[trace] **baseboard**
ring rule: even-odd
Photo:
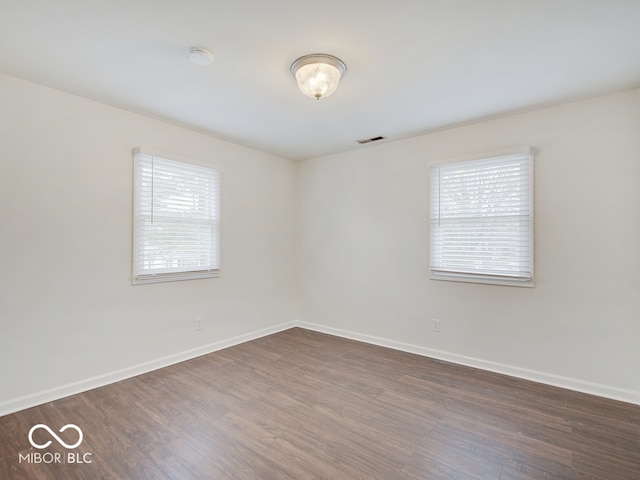
[[[297,327],[359,341],[384,347],[481,369],[602,397],[634,404],[640,405],[640,392],[631,391],[522,368],[474,358],[360,333],[306,322],[287,322],[282,324],[246,333],[242,335],[227,339],[102,375],[6,401],[0,403],[0,416],[5,415],[97,388],[220,350],[276,333],[293,327]]]
[[[640,405],[640,392],[632,391],[542,372],[465,356],[452,353],[355,332],[306,322],[296,322],[296,326],[306,329],[372,344],[449,362],[545,384],[619,401]]]
[[[6,401],[0,403],[0,416],[5,415],[70,396],[110,384],[172,365],[203,355],[207,354],[279,332],[296,326],[294,322],[289,322],[278,325],[254,331],[238,336],[209,344],[130,367],[50,389]]]

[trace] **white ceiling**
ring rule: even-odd
[[[269,0],[0,0],[0,72],[185,126],[282,157],[299,160],[357,148],[356,140],[381,135],[393,140],[490,117],[622,89],[640,86],[640,0]],[[348,71],[334,96],[317,101],[302,95],[289,71],[290,64],[301,55],[327,52],[345,61]],[[213,66],[197,67],[187,59],[191,46],[203,46],[214,52]]]

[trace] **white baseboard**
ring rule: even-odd
[[[0,416],[5,415],[97,388],[178,363],[203,355],[227,348],[288,329],[296,326],[294,322],[289,322],[278,325],[254,331],[228,339],[219,341],[189,350],[105,374],[20,397],[6,401],[0,403]]]
[[[359,341],[384,347],[481,369],[602,397],[640,405],[640,392],[631,391],[594,383],[474,358],[369,335],[311,323],[294,321],[254,331],[238,336],[112,372],[6,401],[0,403],[0,416],[5,415],[97,388],[220,350],[292,328],[297,327]]]
[[[359,341],[449,362],[467,366],[545,384],[633,404],[640,405],[640,392],[622,389],[542,372],[479,359],[406,343],[321,325],[304,322],[296,322],[296,326],[306,329]]]

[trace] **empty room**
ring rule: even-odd
[[[315,2],[190,0],[0,1],[0,479],[467,480],[640,479],[640,4],[638,0],[360,0]]]

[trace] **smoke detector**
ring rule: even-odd
[[[197,65],[202,66],[207,66],[212,64],[213,60],[213,54],[208,50],[204,48],[200,47],[192,47],[189,52],[189,58],[191,62]]]

